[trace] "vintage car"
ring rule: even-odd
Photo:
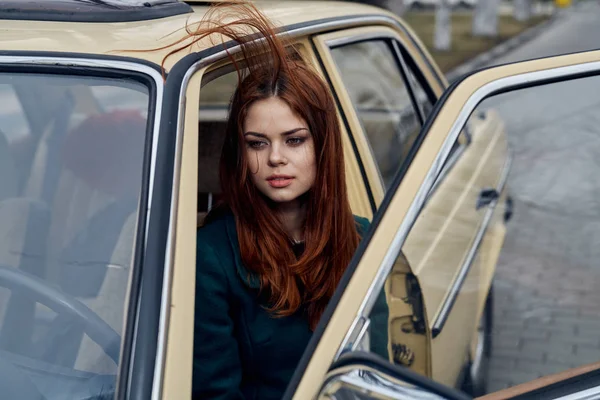
[[[9,399],[187,399],[191,395],[196,235],[197,225],[220,195],[217,167],[229,101],[237,81],[225,49],[206,39],[163,60],[171,45],[203,17],[212,1],[140,0],[53,0],[34,2],[0,1],[0,333],[0,393]],[[373,221],[309,344],[284,397],[298,399],[406,399],[459,399],[484,393],[491,346],[493,279],[511,210],[506,184],[511,158],[501,120],[493,110],[477,108],[482,101],[497,94],[599,72],[600,53],[588,53],[495,67],[463,78],[450,86],[412,30],[393,14],[357,3],[287,1],[256,3],[331,85],[343,131],[344,157],[352,211]],[[590,367],[497,393],[497,399],[507,396],[581,392]],[[384,288],[389,308],[389,361],[369,353],[369,315],[376,293]],[[236,53],[236,43],[228,43],[230,53]]]

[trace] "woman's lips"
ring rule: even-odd
[[[289,186],[292,182],[294,178],[290,177],[271,177],[267,179],[267,180],[270,186],[274,188],[283,188]]]

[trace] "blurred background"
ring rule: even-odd
[[[400,16],[415,32],[428,48],[442,70],[451,80],[473,69],[490,64],[528,59],[596,48],[591,39],[600,33],[600,7],[595,1],[577,0],[352,0],[359,2],[385,8]],[[534,45],[517,52],[516,56],[504,59],[503,56],[515,49],[535,40]],[[538,37],[543,34],[544,39]]]

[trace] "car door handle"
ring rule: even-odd
[[[478,198],[477,200],[476,209],[478,210],[484,207],[487,207],[499,198],[499,194],[497,190],[495,189],[483,189],[480,193]]]

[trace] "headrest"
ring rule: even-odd
[[[118,110],[105,113],[92,115],[88,117],[71,131],[66,137],[64,145],[64,167],[70,170],[77,176],[88,183],[91,187],[112,195],[121,195],[138,190],[141,176],[146,128],[146,120],[137,110]]]

